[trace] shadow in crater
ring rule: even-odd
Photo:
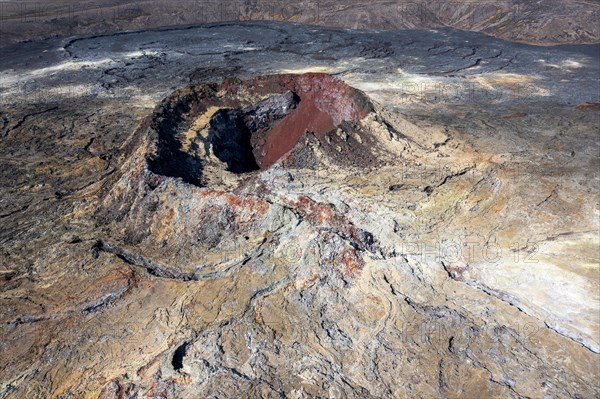
[[[201,158],[197,155],[197,145],[193,142],[188,150],[183,149],[181,140],[177,137],[179,132],[186,119],[184,115],[190,112],[190,106],[188,102],[183,102],[172,108],[167,109],[155,119],[154,129],[158,132],[157,152],[154,156],[147,159],[149,168],[153,173],[171,177],[178,177],[190,184],[198,186],[202,186],[202,178],[203,164]]]
[[[251,140],[252,133],[245,122],[245,114],[238,110],[223,110],[217,111],[211,120],[208,139],[205,143],[207,153],[211,144],[212,146],[214,155],[221,161],[226,163],[228,171],[238,174],[259,170],[259,167],[254,156]]]

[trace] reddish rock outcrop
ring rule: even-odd
[[[600,110],[600,103],[595,103],[583,102],[585,103],[578,104],[576,107],[576,109],[581,110]]]

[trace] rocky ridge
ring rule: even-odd
[[[535,2],[522,0],[444,1],[434,2],[422,0],[401,1],[379,0],[366,3],[362,1],[317,0],[283,1],[249,0],[233,0],[226,2],[217,2],[210,0],[180,0],[176,2],[161,0],[132,1],[82,0],[76,4],[63,0],[42,3],[32,0],[24,0],[17,2],[1,2],[0,45],[46,38],[109,33],[119,31],[137,31],[189,26],[194,24],[242,21],[277,21],[310,24],[319,26],[361,29],[409,30],[451,28],[482,33],[503,39],[543,45],[599,43],[600,33],[597,22],[600,15],[600,6],[596,0],[548,0]]]

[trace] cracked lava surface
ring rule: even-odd
[[[279,23],[231,23],[206,26],[26,43],[16,49],[0,49],[3,107],[0,113],[0,288],[1,302],[0,398],[310,398],[597,398],[599,369],[598,179],[598,46],[546,48],[510,43],[478,34],[444,29],[437,31],[361,32]],[[22,87],[43,87],[33,93]]]

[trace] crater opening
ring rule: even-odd
[[[256,77],[245,81],[230,78],[219,85],[201,85],[179,90],[163,102],[154,119],[154,129],[158,134],[155,152],[148,156],[150,170],[158,174],[182,178],[186,182],[200,186],[204,185],[203,168],[215,164],[215,158],[226,166],[227,171],[237,174],[241,174],[267,169],[293,149],[304,135],[309,134],[321,141],[330,132],[358,121],[374,110],[366,95],[330,75],[317,73],[298,75],[273,75]]]
[[[252,132],[244,122],[244,116],[241,111],[233,110],[219,110],[213,117],[211,121],[207,145],[212,145],[212,150],[214,154],[218,159],[227,164],[227,170],[237,174],[250,172],[260,169],[254,156],[251,141]]]

